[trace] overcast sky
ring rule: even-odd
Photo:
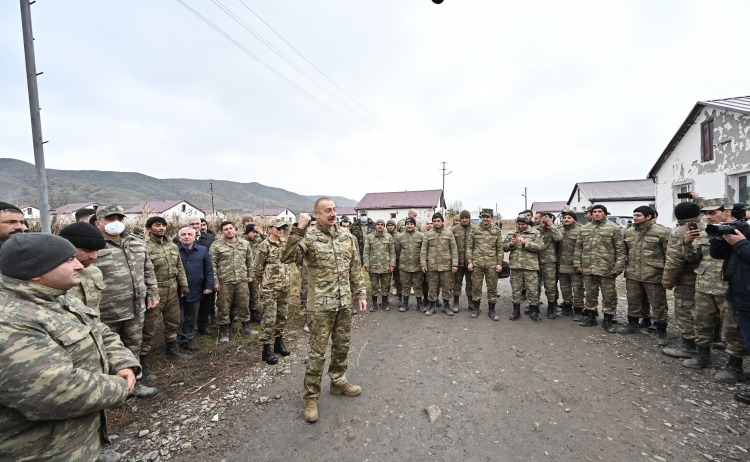
[[[38,0],[32,8],[40,92],[46,159],[48,168],[135,171],[160,178],[207,178],[260,183],[301,193],[340,195],[358,200],[366,193],[441,188],[440,161],[447,161],[446,201],[461,200],[468,209],[497,206],[508,217],[524,208],[523,187],[527,186],[530,201],[567,200],[576,181],[644,178],[696,101],[750,95],[750,66],[747,33],[740,18],[750,18],[750,1],[561,1],[447,0],[440,6],[428,0],[214,0],[183,0],[242,46],[349,123],[344,123],[289,85],[208,26],[176,0],[115,2]],[[18,1],[0,1],[0,156],[33,162],[19,7]],[[357,113],[350,111],[298,72],[220,9],[218,2]],[[277,36],[247,6],[357,102],[352,101]]]

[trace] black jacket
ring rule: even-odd
[[[201,233],[199,237],[196,239],[195,244],[197,244],[207,248],[208,249],[215,240],[215,236],[205,233]],[[177,235],[171,241],[179,246],[180,242]]]
[[[750,243],[747,239],[739,241],[732,246],[723,239],[714,238],[710,240],[710,254],[712,258],[721,259],[726,260],[723,270],[723,278],[729,282],[729,287],[727,291],[726,298],[733,306],[736,311],[750,312]]]

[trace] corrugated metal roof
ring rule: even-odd
[[[532,209],[536,212],[543,212],[558,213],[562,211],[567,205],[567,201],[554,201],[550,202],[532,202]]]
[[[261,216],[275,216],[287,210],[287,208],[267,208],[263,209],[258,209],[253,212],[252,215]]]
[[[377,209],[410,208],[420,208],[445,207],[445,202],[443,196],[442,190],[426,190],[422,191],[387,192],[381,193],[367,193],[358,204],[355,208],[358,210]]]
[[[338,216],[342,216],[347,215],[347,216],[352,215],[357,215],[356,209],[352,207],[338,207],[337,210],[337,214]]]
[[[750,115],[750,96],[739,97],[702,101],[697,102],[671,140],[654,165],[649,172],[647,178],[652,179],[656,173],[683,137],[700,113],[701,108],[708,106],[735,112],[746,115]]]
[[[84,203],[67,204],[52,210],[49,212],[52,214],[73,213],[81,209],[98,203],[92,202],[87,202]]]
[[[577,188],[592,202],[602,201],[655,200],[656,185],[651,180],[645,179],[639,179],[637,180],[625,180],[577,183],[567,203],[571,202],[575,194]]]
[[[125,211],[126,214],[144,213],[144,211],[147,213],[153,212],[154,213],[162,213],[175,206],[183,202],[189,205],[198,210],[198,208],[184,200],[169,200],[163,201],[148,202],[142,205],[137,206],[132,208]]]

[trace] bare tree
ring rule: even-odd
[[[448,209],[455,212],[459,212],[459,214],[462,209],[463,211],[463,206],[462,202],[463,201],[457,200],[449,204],[449,205]]]
[[[55,193],[49,193],[49,203],[50,209],[55,209],[72,202],[72,199],[69,193],[64,191],[62,191]]]

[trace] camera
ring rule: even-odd
[[[712,238],[729,234],[733,234],[735,230],[739,230],[746,236],[750,235],[750,228],[747,223],[745,216],[746,212],[746,206],[742,203],[735,203],[732,208],[731,215],[735,220],[734,221],[718,225],[709,224],[706,228],[707,235]]]
[[[687,193],[678,193],[677,196],[678,199],[690,199],[691,197],[690,192],[685,192]]]

